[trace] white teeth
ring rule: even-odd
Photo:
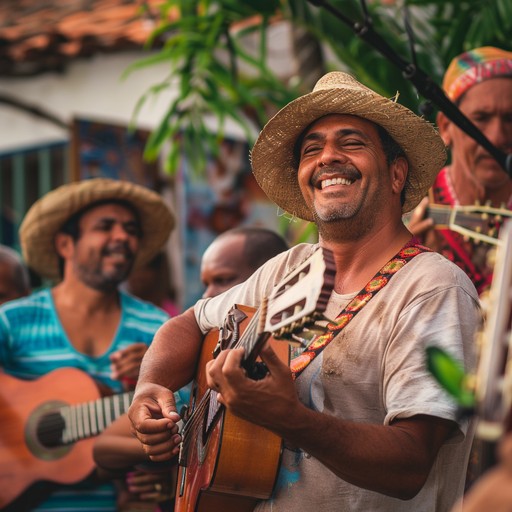
[[[353,182],[352,181],[348,179],[339,177],[341,178],[326,179],[321,181],[321,188],[323,189],[330,186],[337,185],[349,185]]]
[[[112,260],[117,261],[123,261],[126,259],[126,255],[121,253],[110,253],[109,256]]]

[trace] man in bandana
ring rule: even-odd
[[[492,277],[492,264],[486,259],[490,245],[477,242],[449,229],[434,229],[434,220],[426,215],[428,204],[439,204],[453,207],[480,204],[510,210],[512,206],[512,181],[496,160],[471,137],[449,120],[443,112],[437,114],[437,123],[442,137],[451,154],[451,163],[441,170],[429,194],[413,213],[408,228],[428,246],[454,262],[468,274],[480,294],[489,288]],[[443,88],[448,98],[454,102],[470,121],[477,126],[493,145],[508,154],[512,153],[512,53],[493,47],[481,47],[464,53],[454,58],[447,69],[443,82]]]

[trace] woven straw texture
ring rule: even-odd
[[[313,221],[313,215],[305,203],[298,184],[293,152],[295,143],[304,130],[314,121],[328,114],[349,114],[369,120],[385,128],[404,151],[409,162],[409,170],[405,191],[405,202],[401,211],[405,213],[414,209],[427,192],[446,159],[446,149],[442,140],[433,125],[421,118],[405,107],[378,94],[360,83],[351,76],[342,72],[330,72],[318,81],[312,93],[307,94],[291,102],[277,113],[263,128],[251,152],[252,169],[256,179],[260,186],[275,203],[293,216],[309,221]]]
[[[20,239],[23,256],[27,264],[43,277],[54,280],[59,279],[58,258],[54,244],[55,235],[65,222],[75,213],[94,202],[111,199],[124,200],[132,204],[139,213],[143,234],[138,252],[134,264],[134,268],[141,266],[155,256],[163,246],[173,229],[175,222],[173,214],[158,194],[146,188],[130,182],[99,178],[63,185],[50,192],[34,203],[26,215],[20,227]]]

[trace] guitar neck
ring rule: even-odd
[[[133,391],[121,394],[104,397],[97,400],[77,405],[69,406],[60,408],[59,413],[64,422],[64,426],[62,434],[61,444],[70,444],[82,439],[88,438],[99,434],[116,419],[127,411],[131,403],[133,396]]]
[[[428,207],[426,215],[433,220],[436,228],[449,228],[450,224],[450,219],[452,210],[449,206],[432,205]]]
[[[498,237],[500,229],[506,219],[509,219],[512,215],[512,211],[504,207],[496,208],[486,205],[456,205],[450,206],[446,205],[432,204],[427,208],[427,216],[434,220],[434,227],[437,229],[449,229],[462,235],[468,239],[472,239],[478,242],[484,242],[493,245],[499,245]]]

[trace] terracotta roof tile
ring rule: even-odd
[[[129,50],[142,47],[153,29],[155,21],[159,15],[159,7],[164,0],[0,0],[0,76],[24,76],[63,69],[72,59],[92,55],[96,53]]]

